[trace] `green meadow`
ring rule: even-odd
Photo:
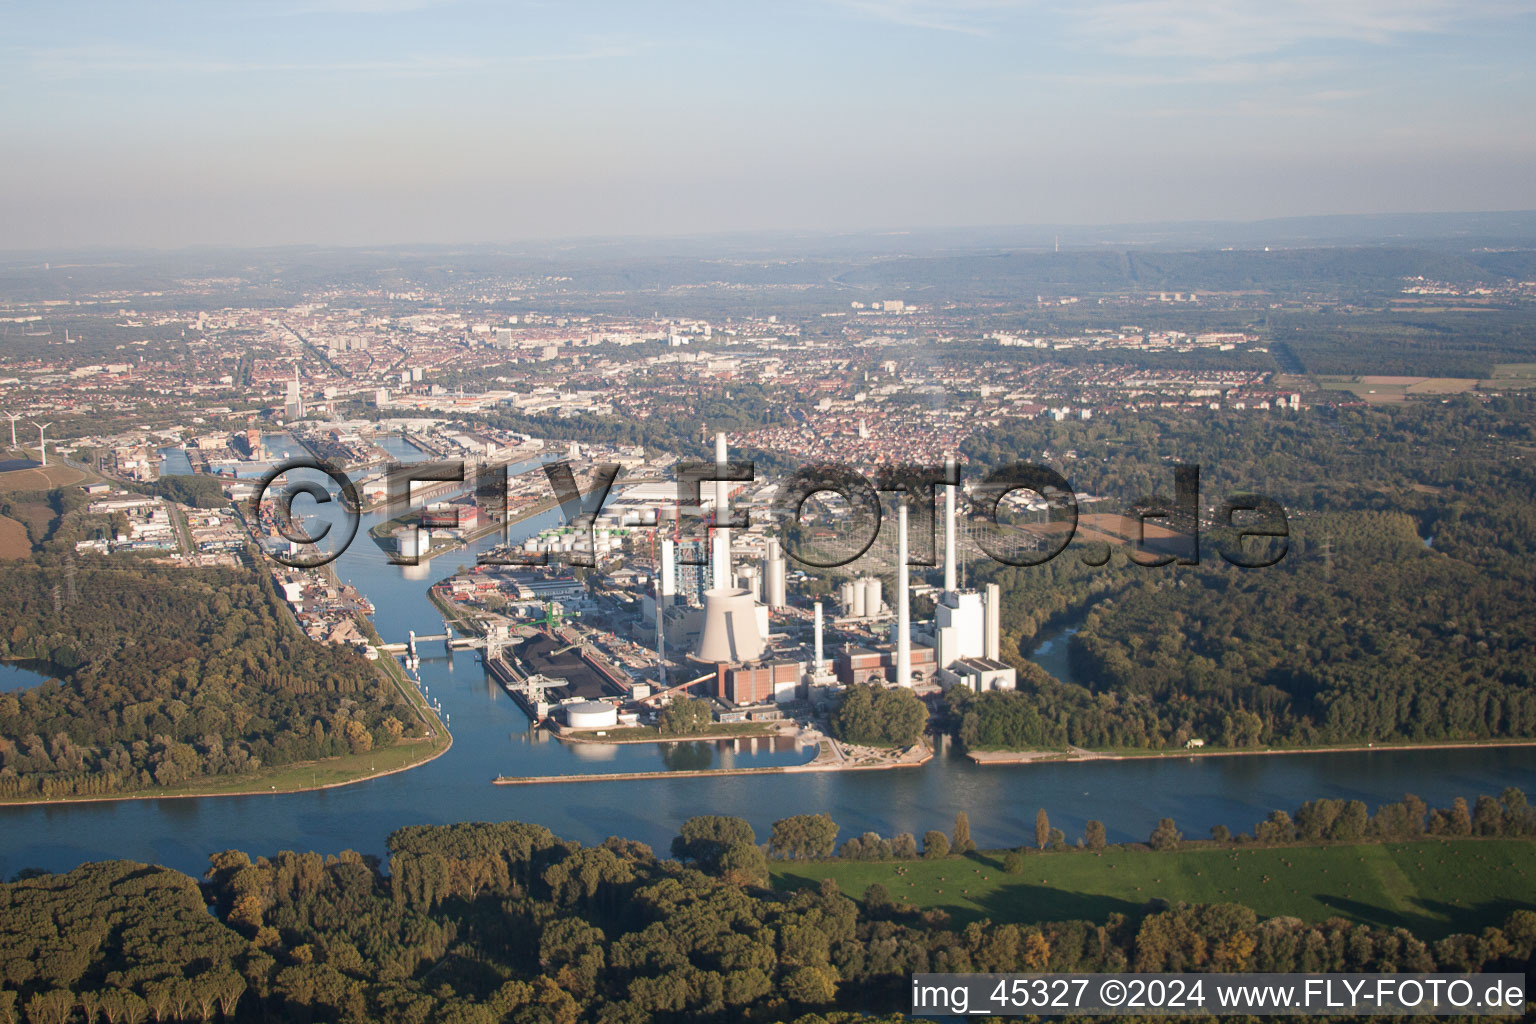
[[[1517,839],[1427,839],[1421,841],[1355,845],[1205,848],[1163,853],[1113,848],[1097,853],[1079,851],[1025,855],[1021,874],[1009,875],[1002,870],[1003,851],[926,861],[845,862],[840,860],[771,862],[773,886],[787,891],[833,877],[845,894],[858,898],[872,882],[886,886],[894,902],[946,910],[958,924],[983,918],[1018,923],[1079,919],[1102,921],[1114,911],[1135,917],[1151,899],[1197,903],[1234,902],[1249,906],[1262,916],[1292,916],[1312,922],[1338,916],[1383,927],[1405,927],[1425,939],[1497,925],[1514,909],[1536,909],[1536,843]]]

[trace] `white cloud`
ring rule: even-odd
[[[1101,0],[1074,6],[1075,33],[1081,42],[1122,54],[1151,57],[1220,58],[1274,53],[1307,43],[1348,42],[1387,45],[1411,36],[1445,32],[1467,22],[1508,17],[1523,9],[1511,3],[1470,0]]]
[[[232,60],[215,57],[199,58],[177,53],[118,46],[75,46],[15,52],[34,77],[60,79],[102,76],[293,74],[372,75],[390,77],[423,78],[480,72],[497,67],[610,59],[636,55],[643,47],[633,45],[610,45],[575,51],[528,55],[506,54],[492,58],[455,54],[417,54],[383,60],[345,61]]]
[[[836,5],[872,19],[915,28],[972,35],[990,34],[1001,20],[1023,8],[1040,6],[1030,0],[830,0]]]
[[[1388,45],[1412,36],[1453,31],[1464,25],[1498,21],[1532,13],[1530,5],[1519,0],[827,0],[832,4],[876,20],[918,28],[978,35],[997,34],[1009,29],[1034,30],[1042,18],[1067,25],[1068,37],[1083,47],[1126,56],[1201,58],[1239,57],[1278,53],[1305,43],[1346,42]]]

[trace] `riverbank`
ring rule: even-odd
[[[0,801],[0,807],[33,806],[215,797],[250,796],[300,793],[338,788],[410,770],[441,756],[452,747],[451,737],[440,733],[439,736],[403,740],[394,746],[368,752],[280,766],[237,777],[213,777],[154,790],[104,795],[89,795]]]
[[[845,747],[831,738],[823,738],[816,756],[805,764],[725,769],[667,770],[615,773],[566,774],[542,776],[498,776],[492,780],[492,785],[528,785],[548,783],[605,782],[676,778],[714,777],[838,771],[873,771],[923,766],[933,758],[933,751],[922,743],[900,749]]]
[[[1014,765],[1046,762],[1051,764],[1099,761],[1159,760],[1248,756],[1383,752],[1536,747],[1536,740],[1491,740],[1481,741],[1390,744],[1383,743],[1309,747],[1244,749],[1179,748],[1174,750],[1134,752],[1096,751],[1075,747],[1060,749],[1024,751],[968,751],[965,756],[980,765]]]
[[[502,531],[514,528],[523,522],[536,517],[560,506],[558,498],[552,496],[533,504],[520,508],[507,520],[493,519],[467,533],[439,544],[434,543],[429,550],[418,556],[419,561],[429,561],[434,558],[466,548],[475,542]],[[404,516],[379,522],[369,529],[369,535],[377,541],[384,542],[397,530],[418,525],[412,516]]]

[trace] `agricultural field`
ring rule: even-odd
[[[1078,851],[1026,855],[1020,875],[1004,873],[1002,851],[935,860],[772,862],[772,884],[786,891],[834,877],[845,894],[858,898],[871,883],[884,884],[895,902],[948,911],[958,925],[981,918],[1022,923],[1072,919],[1103,920],[1111,912],[1136,916],[1150,899],[1204,903],[1234,902],[1253,908],[1261,917],[1292,916],[1312,922],[1338,917],[1385,927],[1406,927],[1424,939],[1500,924],[1513,909],[1536,909],[1536,843],[1514,839],[1428,839],[1420,841],[1337,846],[1215,847],[1161,853],[1113,847],[1097,854]]]
[[[32,550],[26,527],[19,521],[0,515],[0,559],[18,559],[30,557]]]
[[[1492,378],[1453,377],[1427,377],[1376,375],[1328,375],[1318,377],[1318,384],[1324,391],[1349,391],[1366,402],[1376,404],[1401,402],[1411,397],[1452,395],[1479,389],[1493,390],[1536,387],[1536,363],[1496,364]]]

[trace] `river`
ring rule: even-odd
[[[795,813],[827,811],[844,833],[950,830],[957,810],[969,813],[973,838],[984,847],[1015,846],[1032,838],[1037,808],[1074,839],[1091,817],[1105,821],[1111,841],[1144,840],[1161,816],[1171,816],[1189,836],[1204,836],[1216,823],[1246,831],[1270,811],[1316,797],[1360,798],[1373,807],[1411,791],[1440,806],[1459,795],[1493,794],[1536,778],[1536,747],[1230,757],[978,767],[946,743],[923,768],[872,772],[771,774],[516,786],[491,786],[493,776],[780,763],[804,760],[805,753],[728,744],[608,748],[570,747],[529,731],[526,718],[504,693],[488,684],[473,652],[447,654],[429,644],[419,673],[450,716],[454,745],[445,756],[406,772],[331,790],[277,795],[140,800],[0,808],[0,878],[26,867],[65,871],[85,861],[118,858],[160,863],[200,876],[210,853],[235,847],[255,855],[286,849],[336,853],[348,848],[383,855],[387,834],[404,825],[511,819],[542,823],[561,836],[591,843],[614,834],[645,841],[664,854],[681,821],[694,814],[715,813],[746,817],[765,840],[773,820]],[[408,629],[437,633],[441,621],[426,597],[426,587],[495,542],[493,537],[414,569],[395,568],[365,535],[372,518],[365,517],[356,542],[336,563],[339,577],[356,585],[376,604],[375,624],[387,640],[403,640]],[[1047,668],[1064,672],[1065,633],[1035,655]],[[527,535],[559,521],[557,509],[520,524],[516,534]]]

